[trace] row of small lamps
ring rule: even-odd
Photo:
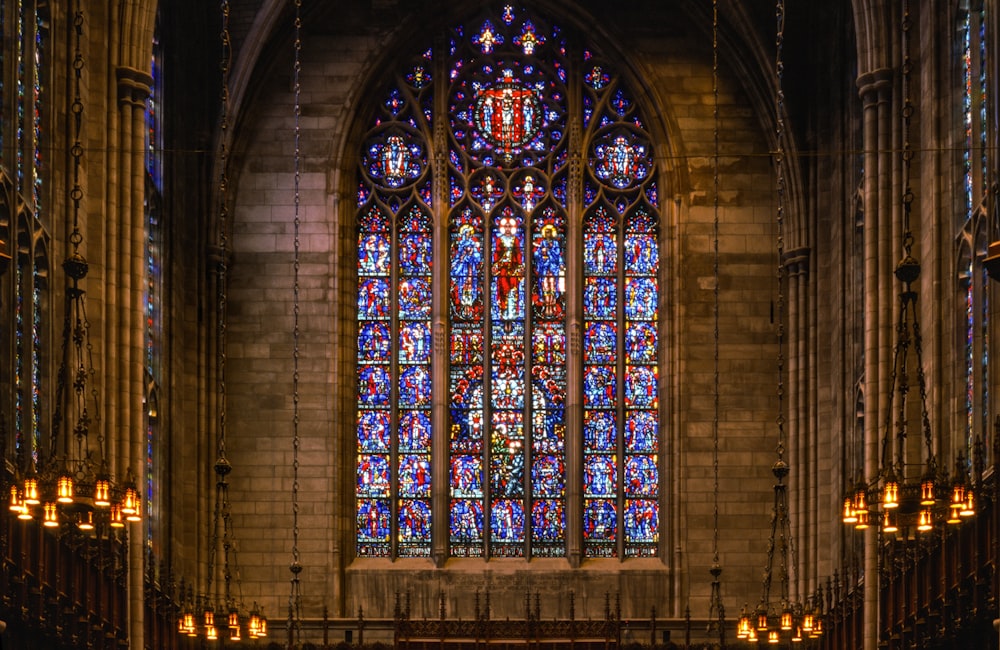
[[[113,528],[124,528],[127,522],[141,522],[141,498],[133,480],[128,479],[119,499],[112,498],[116,492],[109,477],[103,474],[94,481],[92,490],[85,497],[87,485],[75,481],[69,472],[62,472],[51,482],[30,474],[19,486],[15,483],[10,488],[9,509],[19,520],[28,521],[40,516],[43,527],[58,527],[62,522],[60,515],[60,505],[70,509],[75,505],[81,507],[76,514],[76,526],[82,531],[91,531],[95,528],[94,511],[107,511],[109,524]]]
[[[191,637],[199,636],[199,631],[204,632],[204,638],[209,641],[219,640],[219,627],[216,623],[216,611],[210,607],[206,607],[203,613],[201,631],[196,621],[196,617],[193,611],[189,609],[183,612],[178,621],[178,633]],[[255,603],[246,621],[247,636],[250,639],[266,638],[268,633],[268,626],[267,617],[260,613]],[[226,618],[225,628],[228,629],[228,641],[238,642],[242,640],[241,617],[237,609],[231,608]]]
[[[875,504],[867,486],[860,483],[853,493],[845,496],[842,517],[844,525],[853,525],[856,530],[865,530],[871,525],[870,516],[876,504],[882,507],[881,528],[884,533],[896,533],[899,529],[897,513],[901,511],[901,494],[918,488],[905,484],[901,486],[894,474],[890,474],[884,481],[881,491],[875,493]],[[976,514],[976,501],[975,490],[963,479],[956,479],[951,486],[948,502],[948,511],[943,521],[950,525],[957,525]],[[919,487],[919,507],[917,511],[916,528],[917,532],[928,532],[934,528],[937,518],[935,513],[936,507],[944,500],[938,498],[938,483],[931,473],[922,478]]]
[[[770,615],[766,607],[760,607],[753,613],[743,610],[737,624],[737,638],[749,643],[757,643],[764,641],[770,644],[776,644],[781,643],[784,637],[794,643],[800,643],[807,639],[816,639],[823,635],[822,618],[807,610],[800,617],[795,615],[790,606],[786,607],[779,616]]]

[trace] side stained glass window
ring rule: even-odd
[[[363,150],[358,195],[357,383],[358,389],[356,487],[357,553],[362,557],[421,557],[430,555],[431,523],[431,327],[432,218],[427,148],[422,128],[426,127],[431,99],[430,76],[427,69],[431,59],[429,52],[418,58],[403,79],[386,91],[373,127],[367,134]]]
[[[358,198],[357,553],[359,557],[418,557],[432,555],[432,543],[447,543],[446,555],[461,557],[558,557],[566,555],[570,532],[582,533],[587,556],[624,558],[656,555],[659,530],[659,378],[658,349],[659,233],[651,145],[626,84],[586,50],[569,53],[562,29],[520,8],[507,6],[447,31],[442,52],[427,50],[406,66],[387,90],[361,146]],[[573,313],[584,320],[584,356],[568,355],[567,320]],[[583,432],[567,432],[567,403],[582,404]],[[584,287],[575,294],[567,289],[568,269],[583,267]],[[583,521],[567,522],[572,498],[585,515]],[[446,321],[445,337],[431,337],[431,320]],[[447,345],[437,364],[432,363],[431,341]],[[571,466],[582,470],[583,485],[568,485]],[[580,455],[567,457],[567,437],[575,435]],[[570,386],[567,379],[575,363],[584,385]],[[446,114],[433,113],[433,96],[443,97]],[[583,251],[569,259],[570,242],[583,240]],[[434,403],[446,408],[440,422],[431,417]],[[433,435],[445,436],[435,446],[445,457],[431,455]],[[431,484],[430,475],[447,476],[447,485]],[[573,156],[588,164],[570,173]],[[446,513],[447,521],[431,521],[431,511]],[[432,525],[448,528],[432,537]]]

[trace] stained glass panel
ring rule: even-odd
[[[568,501],[575,498],[588,557],[632,557],[656,555],[659,520],[659,258],[653,154],[633,97],[609,63],[587,49],[581,62],[567,60],[565,38],[559,29],[513,5],[450,29],[444,75],[433,75],[430,49],[406,66],[377,105],[374,126],[360,141],[358,202],[358,387],[357,516],[359,556],[399,557],[430,554],[433,468],[441,462],[448,474],[448,554],[459,557],[557,557],[565,555]],[[434,392],[430,321],[436,293],[447,318],[447,394]],[[566,406],[568,391],[581,391],[584,418],[582,459],[566,457]],[[583,315],[582,387],[567,386],[567,371],[576,361],[567,354],[566,316],[573,308]],[[448,458],[431,458],[431,406],[436,402],[448,403]],[[567,260],[567,243],[574,235],[565,215],[571,196],[583,196],[582,260]],[[584,129],[575,153],[569,147],[568,107],[579,112]],[[435,246],[447,251],[444,287],[434,288]],[[441,185],[431,183],[428,151],[444,151]],[[567,267],[582,263],[583,281],[575,296],[567,293]],[[435,124],[432,97],[446,92],[448,113]],[[582,184],[571,188],[573,154],[586,163]],[[444,124],[449,137],[442,150],[426,140]],[[574,466],[583,473],[583,486],[567,486],[567,468]],[[434,242],[434,223],[446,224],[446,242]],[[566,83],[575,74],[578,96],[571,97]]]

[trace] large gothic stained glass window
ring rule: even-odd
[[[656,556],[659,537],[659,248],[658,205],[651,144],[632,93],[610,63],[583,45],[571,48],[562,28],[518,7],[504,6],[446,32],[442,50],[428,49],[412,59],[385,91],[360,151],[357,246],[358,392],[356,479],[357,554],[361,557],[417,557],[444,554],[467,557],[559,557],[573,544],[591,557]]]

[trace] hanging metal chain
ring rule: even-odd
[[[220,519],[225,530],[227,516],[223,512],[223,501],[228,501],[226,496],[227,488],[228,461],[226,457],[226,308],[228,204],[228,152],[227,148],[229,99],[228,87],[232,53],[229,26],[230,7],[228,0],[221,0],[220,59],[221,86],[220,99],[219,207],[217,263],[217,307],[218,403],[217,460],[214,467],[217,477],[207,576],[206,597],[211,601],[216,555],[218,550]],[[225,555],[224,577],[226,584],[225,598],[229,598],[228,550]]]
[[[299,422],[300,418],[299,407],[300,397],[299,392],[300,326],[299,322],[300,308],[300,206],[301,150],[300,146],[301,128],[300,120],[301,110],[300,98],[301,86],[300,78],[301,66],[301,0],[295,0],[293,85],[294,89],[294,228],[293,299],[293,416],[292,420],[293,450],[292,512],[293,516],[292,536],[291,591],[289,599],[289,640],[298,645],[301,634],[301,588],[300,575],[302,568],[298,545],[299,529],[299,457],[300,445]]]
[[[715,629],[719,636],[719,647],[725,647],[725,615],[722,601],[720,576],[722,572],[719,556],[719,428],[720,394],[719,349],[720,332],[719,323],[720,268],[719,243],[719,121],[718,30],[718,0],[712,0],[712,55],[713,109],[713,317],[713,359],[714,363],[713,382],[713,511],[713,564],[710,570],[712,577],[708,628],[709,634]]]

